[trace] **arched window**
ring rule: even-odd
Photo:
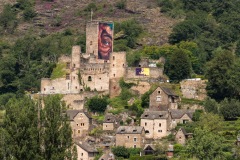
[[[90,76],[88,76],[88,81],[92,81],[92,77]]]

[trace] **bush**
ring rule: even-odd
[[[118,147],[113,147],[112,150],[113,154],[118,157],[129,158],[129,153],[127,148],[123,146],[116,146]]]
[[[116,3],[116,7],[119,9],[125,9],[126,7],[126,0],[121,0]]]
[[[105,97],[101,98],[96,96],[88,100],[87,105],[89,110],[93,112],[98,112],[102,113],[105,112],[106,108],[108,104],[107,99],[107,97]]]

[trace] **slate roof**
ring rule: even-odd
[[[179,128],[178,132],[181,130],[186,137],[188,134],[185,129],[181,127],[182,128]]]
[[[113,115],[106,115],[104,121],[102,122],[107,123],[114,123],[116,121],[116,117]]]
[[[154,150],[155,152],[156,149],[154,144],[145,144],[144,149],[142,150],[146,150],[148,148],[146,147],[151,147],[153,151]]]
[[[172,96],[177,96],[178,98],[178,96],[175,92],[168,88],[160,86],[160,87],[167,95]]]
[[[84,150],[89,153],[98,153],[97,149],[90,145],[86,142],[75,142],[76,146],[77,145]]]
[[[171,109],[170,112],[172,119],[179,119],[185,114],[186,114],[192,119],[194,111],[195,110],[185,110],[175,109]]]
[[[146,111],[141,115],[141,119],[167,119],[168,117],[168,111]]]
[[[84,113],[87,117],[91,119],[90,115],[86,112],[84,112],[81,110],[67,110],[66,113],[69,118],[70,121],[73,121],[75,116],[79,113]]]
[[[140,126],[121,126],[117,129],[116,133],[119,134],[141,134],[144,129],[144,127]]]

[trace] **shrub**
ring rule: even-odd
[[[116,7],[119,9],[125,9],[126,7],[126,0],[121,0],[116,3]]]

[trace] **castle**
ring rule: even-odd
[[[103,94],[108,94],[112,97],[116,96],[120,93],[119,80],[120,78],[124,77],[124,79],[142,81],[148,82],[153,79],[158,80],[163,74],[163,69],[159,68],[152,64],[149,64],[148,60],[144,59],[139,63],[139,66],[135,67],[128,67],[126,60],[126,52],[113,52],[113,23],[111,22],[89,21],[86,26],[86,53],[81,53],[81,49],[80,46],[73,46],[71,56],[63,56],[59,58],[58,63],[64,64],[65,68],[65,75],[59,78],[54,79],[46,78],[41,78],[41,94],[60,94],[67,95],[71,94],[76,96],[77,94],[82,93],[84,94],[85,91],[97,91]],[[101,50],[105,51],[107,48],[109,51],[109,55],[106,57],[100,55]],[[84,95],[79,97],[81,97],[78,101],[83,100]],[[102,45],[98,43],[103,43],[103,48]]]

